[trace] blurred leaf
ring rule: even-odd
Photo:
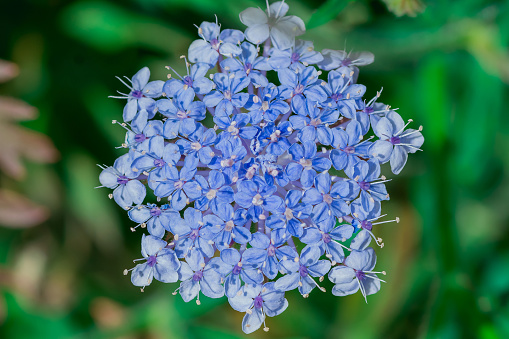
[[[354,0],[328,0],[314,12],[306,26],[308,30],[309,29],[315,28],[325,24],[337,17],[337,16],[349,3]]]
[[[47,219],[49,215],[49,213],[47,209],[34,203],[27,198],[16,192],[5,189],[0,189],[0,225],[15,228],[22,228],[34,226],[41,223]]]
[[[383,0],[386,4],[389,10],[397,16],[401,16],[406,15],[414,17],[419,13],[423,12],[425,8],[424,4],[419,0]]]

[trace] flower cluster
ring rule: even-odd
[[[384,184],[389,180],[381,174],[381,164],[389,162],[393,173],[398,174],[406,163],[408,154],[417,152],[424,140],[420,130],[409,129],[399,114],[377,100],[381,93],[367,101],[363,99],[366,87],[357,83],[358,67],[373,62],[373,55],[367,52],[352,54],[331,50],[315,51],[312,42],[294,39],[306,30],[300,17],[287,16],[288,4],[276,1],[265,10],[250,7],[240,14],[240,20],[248,27],[244,32],[221,28],[217,23],[203,22],[198,28],[199,39],[190,44],[187,58],[183,56],[188,74],[172,76],[166,81],[149,81],[150,73],[146,67],[124,82],[130,92],[117,97],[127,99],[122,122],[113,121],[128,130],[123,146],[128,152],[118,158],[112,167],[103,166],[100,183],[113,191],[110,195],[136,225],[131,229],[146,228],[149,234],[142,237],[142,259],[130,272],[133,285],[145,288],[155,279],[165,283],[181,282],[176,291],[187,302],[194,299],[200,304],[200,292],[211,299],[226,296],[234,310],[246,313],[242,325],[243,332],[251,333],[266,323],[264,318],[278,315],[288,307],[285,291],[296,289],[306,298],[316,288],[325,292],[320,284],[326,276],[334,284],[332,295],[343,296],[361,291],[364,297],[379,291],[381,280],[375,270],[376,257],[370,242],[383,246],[382,239],[375,236],[373,225],[382,224],[381,201],[390,199]],[[366,136],[372,129],[375,135]]]

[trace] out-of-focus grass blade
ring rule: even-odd
[[[63,11],[61,18],[64,31],[82,41],[104,51],[116,51],[131,46],[142,46],[169,53],[178,50],[184,50],[190,41],[184,34],[164,23],[152,18],[130,12],[109,3],[97,2],[81,2],[70,6]]]
[[[334,19],[349,3],[354,0],[328,0],[320,7],[313,13],[309,21],[306,26],[308,30],[309,29],[315,28],[325,24]]]

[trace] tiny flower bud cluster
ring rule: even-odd
[[[316,288],[325,292],[320,284],[326,275],[333,284],[332,295],[343,296],[359,292],[365,297],[379,291],[381,280],[374,268],[377,259],[370,240],[383,247],[382,240],[375,235],[374,225],[382,224],[381,201],[389,199],[380,165],[389,161],[393,173],[398,174],[405,165],[409,153],[415,153],[424,142],[420,129],[409,129],[399,114],[387,105],[378,102],[380,92],[371,100],[363,100],[366,87],[358,83],[358,67],[371,63],[375,57],[369,52],[354,54],[331,50],[315,51],[312,42],[294,39],[306,31],[301,18],[286,15],[289,5],[277,1],[264,10],[249,7],[239,15],[247,30],[222,29],[217,23],[203,22],[198,28],[199,39],[191,43],[185,62],[187,75],[169,74],[167,81],[149,81],[149,68],[143,68],[131,78],[120,79],[130,90],[116,97],[127,99],[122,122],[113,121],[128,130],[122,147],[128,150],[110,167],[103,166],[99,179],[102,185],[114,191],[110,195],[136,225],[131,229],[146,228],[149,234],[142,236],[142,258],[131,271],[131,283],[144,289],[155,279],[165,283],[180,282],[177,291],[186,302],[195,299],[200,305],[200,293],[211,298],[227,297],[233,309],[246,313],[241,328],[248,334],[265,325],[265,316],[274,317],[287,309],[286,291],[296,289],[306,298]]]

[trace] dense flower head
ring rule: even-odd
[[[133,284],[145,288],[155,279],[167,283],[180,282],[176,292],[187,302],[195,299],[200,305],[200,293],[211,298],[227,297],[234,310],[246,313],[242,325],[243,332],[250,333],[265,324],[266,317],[277,316],[289,307],[284,293],[296,289],[306,298],[316,289],[326,292],[321,284],[326,276],[334,284],[332,294],[339,297],[360,291],[364,297],[380,290],[380,272],[374,271],[376,256],[370,240],[382,247],[375,225],[398,220],[382,220],[381,203],[390,199],[385,184],[390,180],[381,174],[381,165],[389,161],[393,174],[400,173],[410,153],[418,151],[423,143],[422,128],[412,129],[393,108],[379,102],[380,92],[371,100],[363,99],[367,88],[358,82],[358,67],[374,62],[370,52],[352,53],[331,50],[315,51],[313,42],[294,39],[306,31],[301,19],[286,15],[289,9],[285,2],[275,2],[265,9],[249,8],[239,15],[247,28],[245,32],[222,28],[218,23],[204,22],[198,28],[198,39],[191,44],[187,57],[183,56],[187,75],[169,75],[167,81],[149,81],[150,71],[145,67],[124,83],[131,90],[120,98],[127,99],[122,122],[113,121],[127,130],[123,147],[128,151],[116,160],[113,166],[104,166],[99,178],[102,186],[113,190],[110,195],[136,224],[131,230],[146,229],[149,234],[142,237],[142,262],[130,270]]]

